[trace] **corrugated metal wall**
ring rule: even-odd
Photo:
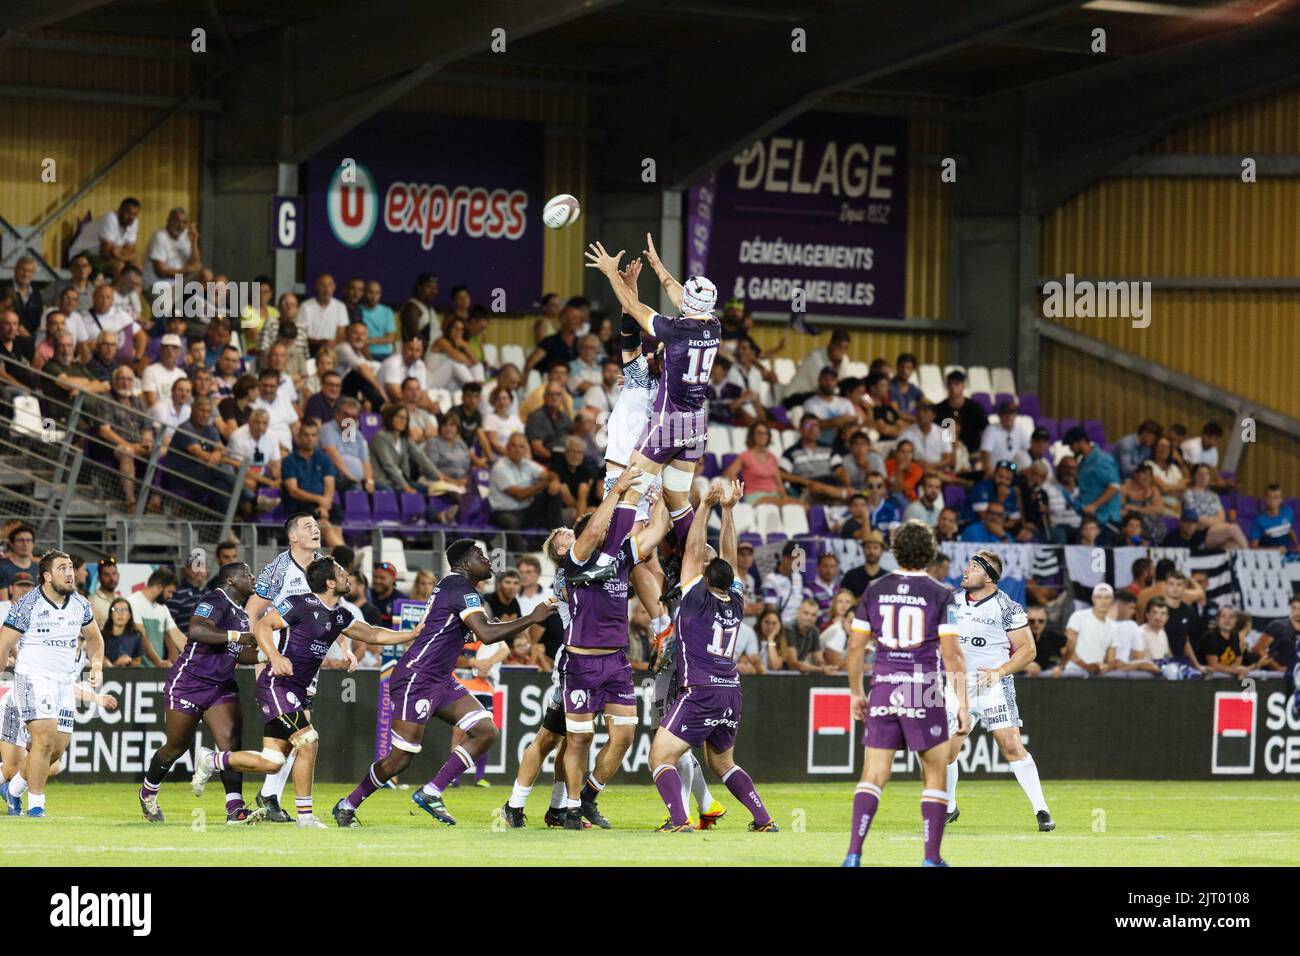
[[[950,200],[951,190],[940,181],[937,168],[918,165],[917,160],[924,155],[943,155],[947,153],[948,131],[944,125],[934,121],[914,120],[909,123],[909,148],[913,157],[908,183],[908,222],[905,315],[932,318],[948,318]]]
[[[1266,180],[1250,184],[1235,178],[1107,178],[1056,210],[1044,221],[1041,266],[1043,275],[1151,277],[1296,278],[1300,273],[1300,179]],[[1295,383],[1300,350],[1294,343],[1300,317],[1300,293],[1282,291],[1154,290],[1148,329],[1134,329],[1126,319],[1060,318],[1062,324],[1295,417],[1300,417],[1300,392]],[[1162,388],[1152,388],[1058,346],[1045,346],[1041,389],[1048,415],[1103,418],[1113,427],[1149,416],[1166,423],[1172,415],[1203,417],[1193,402]],[[1300,90],[1293,90],[1201,120],[1152,147],[1153,153],[1257,156],[1300,152]],[[1246,448],[1242,472],[1251,478],[1296,476],[1297,444],[1279,434],[1261,432],[1258,442]]]
[[[77,102],[57,99],[10,98],[0,110],[0,212],[13,226],[31,226],[41,221],[161,114],[162,109]],[[88,212],[95,216],[113,210],[128,193],[142,200],[140,243],[164,224],[169,208],[178,205],[197,210],[200,181],[200,121],[195,113],[182,113],[171,118],[60,218],[60,222],[45,234],[44,254],[57,267],[78,219]],[[0,84],[87,89],[178,98],[191,90],[191,65],[177,61],[121,57],[93,57],[94,69],[87,68],[92,59],[80,54],[12,49],[0,58]],[[49,184],[41,181],[41,164],[46,157],[56,160],[57,181]],[[159,47],[174,46],[170,41],[117,38],[115,44]],[[38,36],[50,39],[100,39],[46,31]]]
[[[581,199],[587,194],[589,166],[589,141],[575,135],[574,131],[591,125],[591,99],[586,93],[544,88],[484,87],[438,84],[434,82],[417,89],[393,105],[396,110],[456,116],[469,116],[537,122],[553,127],[545,140],[543,181],[547,197],[567,192]],[[543,290],[555,291],[564,296],[580,293],[583,287],[583,256],[585,231],[581,228],[544,231]],[[547,83],[578,83],[586,79],[584,74],[548,69],[537,76]],[[478,71],[489,77],[520,77],[506,70],[485,65]]]

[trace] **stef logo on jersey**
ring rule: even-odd
[[[809,717],[807,739],[807,773],[814,774],[851,773],[854,769],[854,756],[856,752],[850,692],[847,688],[823,687],[810,687],[809,692]]]
[[[1255,736],[1258,698],[1254,692],[1216,692],[1214,705],[1214,732],[1212,750],[1212,774],[1253,774],[1255,761]]]

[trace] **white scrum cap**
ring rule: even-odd
[[[702,276],[690,276],[683,285],[681,309],[683,316],[697,316],[712,315],[717,301],[717,289],[711,281]]]

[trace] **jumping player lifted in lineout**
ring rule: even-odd
[[[643,253],[675,307],[682,313],[676,319],[661,315],[639,301],[636,293],[618,272],[623,251],[611,256],[599,241],[589,245],[587,266],[597,269],[606,277],[623,311],[664,346],[662,379],[646,425],[627,464],[641,471],[636,483],[621,496],[609,531],[593,571],[567,583],[571,586],[606,580],[616,574],[612,566],[637,518],[637,503],[649,490],[657,475],[662,477],[664,496],[678,543],[686,541],[693,515],[688,501],[696,463],[704,455],[707,438],[707,402],[710,373],[720,344],[721,324],[713,314],[718,291],[706,277],[692,275],[683,286],[667,272],[655,251],[652,238],[647,234],[648,249]]]

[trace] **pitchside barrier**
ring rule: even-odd
[[[1281,680],[1243,684],[1227,680],[1177,682],[1039,678],[1015,681],[1023,736],[1045,779],[1168,779],[1293,778],[1300,776],[1300,717],[1289,712]],[[736,756],[757,781],[850,781],[861,773],[861,726],[853,723],[844,679],[773,675],[743,679],[744,709]],[[76,782],[139,782],[154,750],[163,742],[164,670],[107,671],[105,690],[119,698],[115,712],[80,705],[61,780]],[[379,713],[380,673],[327,671],[322,674],[312,719],[321,734],[317,778],[329,782],[355,782],[387,747],[386,714]],[[548,675],[518,671],[506,673],[496,693],[495,717],[502,737],[489,756],[489,780],[508,785],[539,723],[550,684]],[[637,686],[640,720],[620,780],[650,784],[648,759],[656,724],[648,682]],[[970,736],[961,759],[964,779],[1012,776],[992,737],[980,727]],[[450,729],[434,719],[407,782],[420,782],[441,764],[449,749]],[[260,749],[263,722],[253,702],[251,671],[237,673],[244,701],[244,748]],[[915,759],[900,755],[894,772],[915,777]],[[173,779],[192,772],[191,754],[177,763]],[[199,743],[212,745],[201,725]]]

